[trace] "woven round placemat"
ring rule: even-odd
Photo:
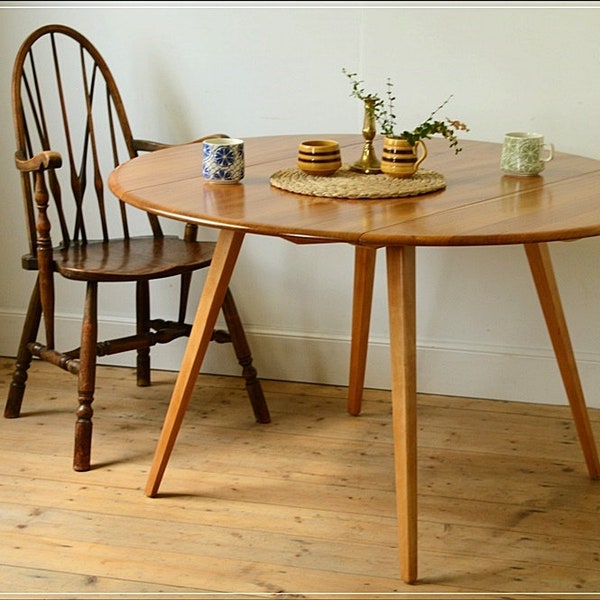
[[[370,199],[397,198],[424,194],[444,188],[447,184],[444,176],[436,172],[427,170],[419,170],[411,178],[395,178],[382,174],[371,174],[367,175],[351,170],[349,166],[344,166],[331,176],[319,176],[309,175],[297,168],[289,168],[278,171],[271,176],[270,183],[275,187],[291,192],[322,197],[354,199]]]

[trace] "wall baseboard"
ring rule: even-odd
[[[420,339],[418,343],[418,392],[425,393],[562,405],[568,403],[552,350],[491,346],[472,346],[446,341]],[[248,329],[247,336],[260,378],[325,384],[347,386],[350,345],[349,337],[327,337],[287,331],[255,331]],[[379,389],[391,389],[388,340],[372,340],[369,345],[365,387]],[[600,354],[575,355],[588,407],[600,409]],[[211,344],[202,368],[203,373],[239,376],[240,370],[230,345]],[[0,312],[0,356],[15,356],[23,320],[23,314]],[[152,367],[158,369],[178,371],[187,341],[183,339],[166,346],[155,346],[152,350]],[[99,324],[100,333],[107,337],[125,335],[132,327],[131,322],[111,320]],[[79,340],[79,326],[77,319],[63,317],[58,327],[64,339]],[[101,358],[101,364],[132,367],[136,356],[132,353]],[[69,343],[70,347],[78,345],[76,341]]]

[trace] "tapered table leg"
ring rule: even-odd
[[[390,247],[386,249],[392,384],[392,412],[394,443],[396,496],[399,534],[400,569],[402,579],[407,583],[414,583],[417,578],[417,517],[417,425],[416,402],[416,295],[415,272],[415,248],[411,246]]]
[[[363,394],[370,324],[376,257],[377,248],[357,246],[355,250],[354,282],[353,301],[351,347],[347,409],[350,414],[355,415],[360,414]]]
[[[145,491],[146,495],[152,497],[156,495],[178,434],[182,421],[189,403],[200,368],[208,347],[216,321],[221,309],[244,237],[244,233],[239,231],[221,230],[201,296],[196,314],[182,362],[172,395],[148,478]]]
[[[589,474],[592,479],[600,478],[600,464],[583,392],[563,310],[547,244],[536,244],[525,244],[525,249],[534,281],[565,388]]]

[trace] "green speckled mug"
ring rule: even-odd
[[[504,140],[501,158],[501,169],[504,173],[512,175],[537,175],[543,171],[545,167],[545,163],[553,159],[554,149],[552,144],[544,143],[544,138],[541,134],[524,132],[512,132],[506,134]]]

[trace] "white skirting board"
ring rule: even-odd
[[[448,340],[418,339],[418,392],[425,393],[562,405],[567,402],[552,348],[518,348],[499,346],[468,347]],[[261,378],[346,386],[348,381],[350,337],[326,337],[286,331],[255,331],[247,328],[247,335],[256,368]],[[371,340],[369,344],[365,386],[378,389],[390,389],[389,347],[387,340]],[[600,408],[600,354],[578,354],[575,348],[577,363],[588,407]],[[206,373],[238,376],[240,370],[230,344],[220,345],[211,343],[201,371]],[[23,314],[0,313],[0,355],[10,357],[15,356],[23,320]],[[152,350],[152,368],[178,371],[187,340],[183,339],[165,346],[155,346]],[[99,324],[100,333],[107,337],[127,335],[133,326],[130,322],[104,321]],[[64,317],[58,325],[58,331],[68,332],[68,340],[79,340],[79,324],[77,319]],[[131,353],[101,358],[100,364],[134,366],[135,354]],[[79,343],[70,342],[69,348]]]

